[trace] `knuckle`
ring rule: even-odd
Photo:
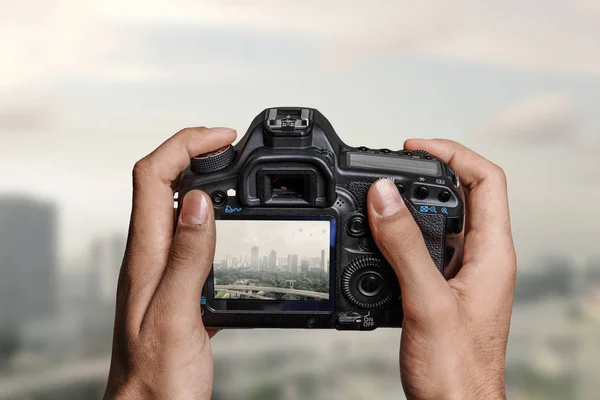
[[[502,183],[506,183],[507,181],[507,177],[505,172],[503,168],[496,164],[492,163],[492,173],[495,178],[500,182]]]
[[[147,177],[152,175],[155,169],[154,164],[150,155],[149,155],[136,162],[133,168],[133,172],[132,173],[134,182],[144,181]]]
[[[489,181],[503,186],[507,186],[507,179],[505,171],[498,165],[486,160],[487,165],[483,168],[484,174],[484,179],[489,180]]]

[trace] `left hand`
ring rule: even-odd
[[[215,225],[212,205],[209,196],[198,190],[191,191],[178,203],[182,207],[176,232],[173,236],[173,192],[170,185],[189,164],[190,159],[200,154],[216,150],[233,142],[236,136],[235,130],[226,128],[188,128],[177,133],[149,155],[137,162],[133,170],[133,204],[126,252],[119,279],[112,359],[105,399],[167,399],[210,399],[213,382],[213,364],[209,339],[217,332],[205,329],[201,318],[200,299],[203,286],[212,266],[215,247]]]

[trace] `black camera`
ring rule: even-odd
[[[370,233],[365,206],[368,189],[376,179],[387,178],[394,182],[421,230],[432,259],[447,280],[455,275],[462,262],[464,211],[464,195],[458,177],[446,163],[423,151],[358,148],[348,146],[341,141],[329,121],[316,109],[297,107],[270,108],[256,116],[240,143],[192,159],[189,167],[180,177],[177,192],[179,200],[191,189],[201,189],[211,196],[215,212],[217,236],[215,259],[201,299],[203,319],[206,327],[229,328],[335,328],[341,330],[371,330],[377,327],[400,327],[402,323],[401,294],[395,273],[379,252]]]

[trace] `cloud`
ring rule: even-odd
[[[58,121],[60,112],[60,108],[57,100],[47,95],[38,94],[37,95],[22,93],[3,93],[0,97],[0,133],[7,134],[28,133],[32,132],[47,131],[55,127]]]
[[[336,67],[374,56],[401,54],[416,52],[447,58],[520,69],[555,71],[600,76],[600,27],[596,3],[592,0],[580,0],[574,8],[569,1],[544,2],[543,11],[537,0],[471,3],[464,0],[449,0],[433,4],[419,1],[335,1],[305,0],[302,4],[272,0],[241,1],[233,0],[118,1],[86,2],[75,0],[48,0],[41,3],[33,0],[22,0],[17,2],[0,2],[0,54],[4,55],[0,68],[0,87],[18,87],[25,84],[51,86],[70,79],[95,78],[123,81],[150,80],[160,77],[201,76],[221,70],[229,76],[236,74],[236,70],[228,67],[217,45],[229,34],[230,40],[239,42],[240,56],[251,59],[252,44],[244,51],[248,37],[261,31],[270,39],[264,43],[267,55],[252,67],[259,69],[269,66],[272,61],[285,58],[293,65],[294,58],[332,64]],[[169,55],[175,59],[170,66],[138,53],[141,46],[156,46],[154,50],[167,50],[158,43],[141,43],[131,38],[141,31],[152,32],[170,30],[181,33],[181,40],[188,45],[174,45]],[[192,57],[185,33],[186,25],[199,31],[212,29],[222,33],[213,38],[212,52],[203,59],[193,58],[197,72],[186,63],[185,55]],[[313,44],[297,56],[298,37]],[[268,53],[270,42],[274,50]]]
[[[572,100],[564,94],[549,93],[532,96],[519,101],[498,112],[489,124],[487,130],[489,134],[497,136],[515,138],[538,143],[545,140],[554,141],[576,136],[578,131],[577,121]]]

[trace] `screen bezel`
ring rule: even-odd
[[[334,310],[335,288],[335,275],[337,230],[336,217],[329,215],[292,216],[254,215],[241,214],[237,215],[216,215],[216,223],[220,220],[237,220],[241,221],[254,220],[287,221],[329,221],[330,225],[329,258],[329,300],[285,300],[219,299],[214,298],[214,265],[206,281],[204,296],[206,300],[206,305],[214,312],[231,312],[254,313],[258,312],[277,313],[288,312],[309,313],[330,313]]]

